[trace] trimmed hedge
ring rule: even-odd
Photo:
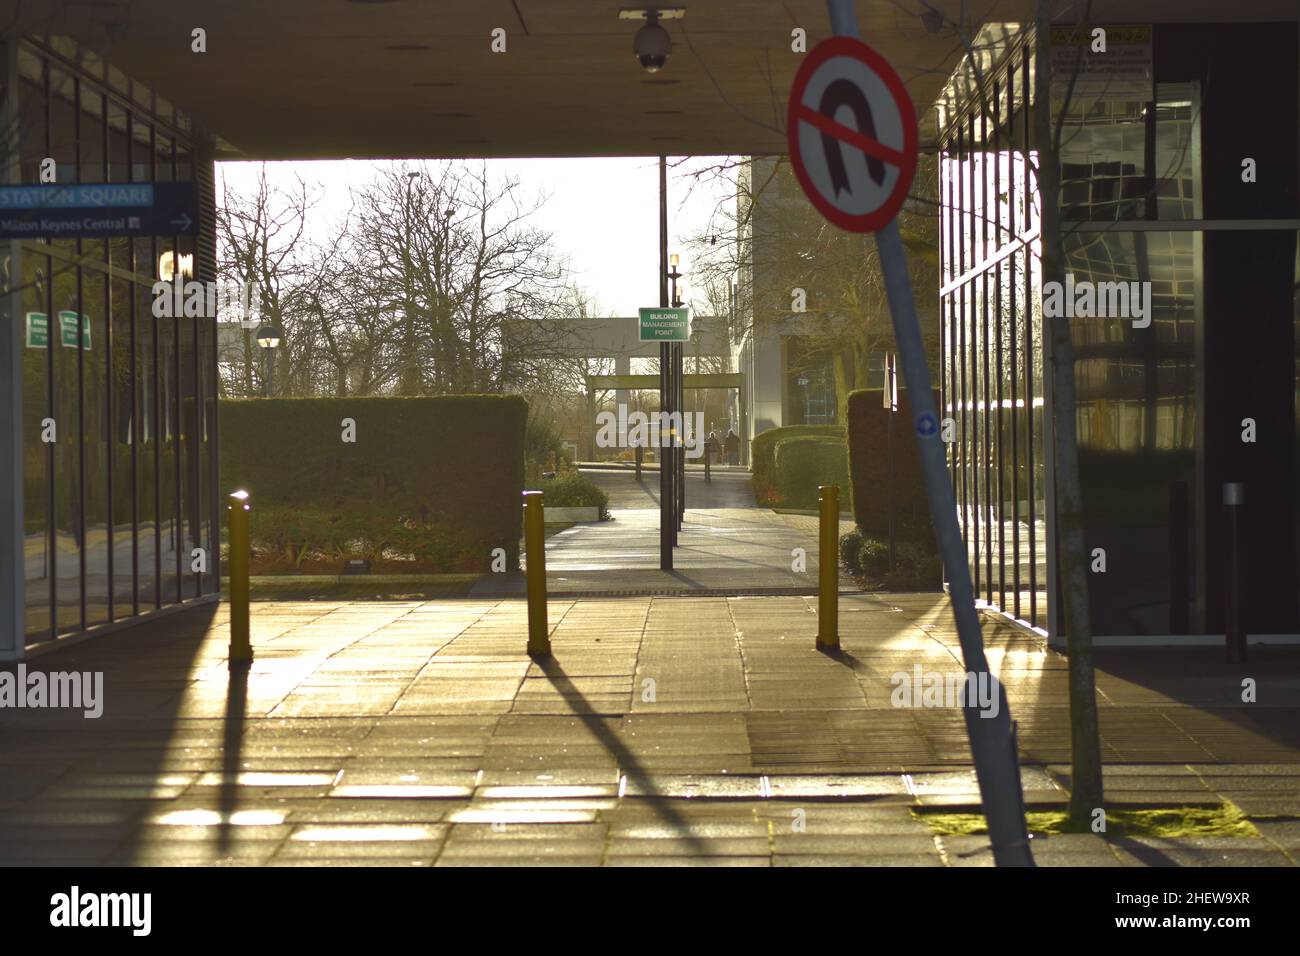
[[[467,395],[409,398],[310,398],[223,400],[219,405],[221,492],[247,488],[252,500],[252,533],[258,546],[297,550],[300,562],[304,549],[332,558],[355,552],[378,558],[388,552],[411,555],[444,571],[488,571],[493,547],[504,547],[510,568],[517,568],[521,528],[526,402],[518,396]],[[355,421],[355,442],[343,442],[343,419]]]
[[[776,443],[774,449],[776,474],[775,487],[783,505],[792,508],[817,508],[820,485],[835,485],[846,494],[848,487],[847,449],[841,440],[812,437],[787,437]]]
[[[543,504],[549,507],[597,507],[601,521],[611,518],[608,508],[608,495],[595,483],[581,474],[576,472],[552,479],[543,479],[535,484],[537,490],[543,491]]]
[[[809,437],[835,440],[842,443],[845,439],[845,429],[839,425],[795,425],[769,429],[754,437],[750,444],[750,467],[756,484],[760,482],[775,484],[775,445],[782,440],[798,437],[803,438]]]
[[[882,393],[880,389],[850,391],[848,398],[848,445],[853,514],[857,525],[867,535],[886,535],[888,530],[889,474],[888,411],[882,407]],[[929,510],[906,390],[900,388],[894,434],[895,472],[895,528],[904,527],[918,530],[918,538],[932,535]]]

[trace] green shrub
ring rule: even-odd
[[[492,548],[504,547],[510,567],[517,567],[527,403],[517,396],[444,396],[421,398],[353,398],[228,400],[220,402],[220,494],[244,487],[251,494],[253,543],[260,550],[282,554],[299,564],[309,556],[333,559],[355,554],[373,558],[410,556],[447,571],[487,571]],[[342,419],[355,421],[355,442],[342,442]]]
[[[858,556],[858,565],[861,573],[872,579],[881,579],[889,573],[889,553],[888,542],[876,538],[863,536]]]
[[[828,440],[818,437],[789,437],[778,442],[774,447],[776,464],[775,477],[776,490],[784,506],[792,508],[815,508],[818,504],[820,485],[836,485],[844,495],[847,489],[847,451],[842,441]]]
[[[855,528],[840,537],[839,542],[840,565],[851,574],[859,574],[861,570],[859,556],[863,539],[860,531]]]
[[[838,425],[796,425],[769,429],[754,437],[750,444],[750,467],[755,480],[775,484],[775,444],[785,439],[799,437],[805,438],[811,437],[836,440],[842,443],[845,439],[845,429]]]
[[[895,567],[890,571],[888,539],[863,533],[861,529],[856,528],[840,537],[839,545],[841,566],[851,575],[863,578],[869,586],[901,591],[922,590],[934,590],[941,587],[942,573],[941,563],[933,536],[923,537],[895,537]]]
[[[544,479],[537,483],[537,489],[543,492],[545,505],[556,507],[598,507],[601,520],[609,520],[608,495],[592,481],[578,473],[574,472],[554,479]]]
[[[889,416],[894,415],[893,442],[893,505],[896,535],[903,524],[919,529],[929,527],[929,508],[909,402],[909,393],[905,388],[898,391],[898,412],[891,412],[882,407],[882,390],[877,388],[850,391],[847,401],[847,442],[849,450],[849,472],[851,493],[846,500],[851,502],[855,523],[867,533],[879,536],[888,534],[890,463]]]

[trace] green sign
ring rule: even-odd
[[[639,313],[639,340],[643,342],[651,341],[668,342],[684,342],[690,339],[690,316],[688,308],[640,308]]]
[[[30,312],[26,314],[26,344],[28,348],[49,348],[49,317],[46,313]],[[59,312],[61,343],[63,347],[75,348],[77,344],[78,313],[74,311]],[[82,337],[82,348],[88,352],[91,348],[91,331],[89,317],[86,317]]]
[[[26,344],[28,348],[48,348],[48,315],[43,313],[29,312],[26,316]]]
[[[59,315],[61,331],[61,342],[64,347],[75,348],[77,344],[78,318],[78,313],[74,311],[61,311]],[[91,348],[91,330],[89,317],[85,317],[82,332],[82,348],[88,352]]]

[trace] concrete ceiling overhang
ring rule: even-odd
[[[234,150],[223,157],[256,159],[760,154],[785,152],[785,111],[789,88],[803,56],[791,50],[792,29],[805,29],[809,48],[829,34],[826,6],[821,0],[672,0],[687,11],[684,19],[665,21],[675,48],[662,72],[644,73],[631,52],[638,23],[618,19],[619,9],[646,5],[636,0],[211,0],[66,0],[48,4],[43,19],[24,6],[27,31],[69,35],[175,104]],[[927,4],[955,20],[964,6],[968,22],[1024,20],[1030,0],[873,0],[857,4],[863,37],[896,67],[922,115],[965,51],[950,28],[930,32],[920,17]],[[207,53],[191,52],[191,30],[206,30]],[[506,52],[492,52],[492,33],[505,29]]]

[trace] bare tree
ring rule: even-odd
[[[283,330],[282,345],[265,358],[255,340],[256,329],[249,322],[231,322],[244,316],[225,316],[224,333],[219,335],[219,362],[223,371],[220,384],[222,395],[250,396],[265,393],[266,361],[274,361],[287,371],[305,360],[306,345],[300,337],[294,315],[287,308],[297,277],[308,213],[314,202],[304,181],[299,178],[292,190],[272,186],[263,163],[250,193],[242,194],[223,181],[224,200],[217,208],[218,274],[245,290],[245,296],[256,296],[262,320]],[[283,391],[292,394],[292,375]]]
[[[505,348],[504,330],[509,323],[529,322],[530,343],[540,350],[552,335],[548,323],[564,290],[565,267],[551,249],[550,236],[528,222],[542,201],[526,202],[517,180],[492,181],[484,163],[473,169],[459,164],[388,167],[356,196],[357,220],[343,257],[352,282],[369,290],[375,306],[388,312],[389,351],[397,354],[395,391],[402,395],[515,390],[528,384],[528,363],[521,359],[521,350]]]
[[[697,274],[706,289],[730,290],[727,310],[733,342],[778,331],[796,332],[803,347],[799,363],[832,366],[841,421],[850,391],[866,385],[870,354],[892,349],[893,335],[876,246],[859,235],[845,232],[826,222],[801,196],[785,157],[757,157],[745,163],[723,163],[706,169],[698,175],[724,178],[734,192],[735,202],[717,206],[706,230],[692,239]],[[938,224],[932,207],[921,204],[900,214],[900,229],[912,253],[913,286],[923,291],[917,302],[932,357],[937,354],[938,328],[937,307],[923,292],[935,285],[938,273]],[[923,197],[932,195],[935,163],[927,158],[919,178]]]

